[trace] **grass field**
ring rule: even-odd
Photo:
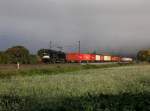
[[[150,109],[150,65],[142,65],[126,66],[118,67],[118,65],[104,66],[95,66],[85,65],[86,66],[75,65],[74,66],[66,65],[62,66],[59,65],[55,66],[51,66],[35,67],[31,70],[29,66],[19,71],[15,70],[2,68],[3,70],[0,71],[1,76],[0,77],[0,111],[149,111]],[[10,76],[12,72],[13,76]]]

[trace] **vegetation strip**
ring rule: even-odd
[[[63,64],[47,67],[39,68],[35,68],[31,69],[33,68],[28,69],[27,67],[27,69],[17,70],[4,70],[0,71],[0,78],[8,78],[14,76],[25,76],[40,75],[52,75],[62,73],[72,72],[76,71],[85,70],[91,69],[106,68],[117,67],[129,65],[131,64],[121,64],[115,63],[117,64],[109,64],[93,65],[88,65],[90,64],[84,65],[70,65],[72,64],[68,65]]]

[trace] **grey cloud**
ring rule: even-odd
[[[0,49],[2,50],[14,44],[22,44],[31,49],[32,52],[34,52],[38,49],[43,47],[47,48],[50,40],[67,47],[65,47],[67,51],[76,50],[78,40],[81,40],[81,46],[83,51],[88,50],[104,50],[104,52],[113,52],[118,53],[119,51],[128,54],[136,54],[137,50],[145,48],[149,48],[150,40],[150,21],[149,23],[150,17],[150,2],[147,0],[0,0]],[[7,39],[1,39],[5,37]]]

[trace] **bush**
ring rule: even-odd
[[[28,64],[29,62],[29,53],[28,49],[27,49],[23,46],[14,46],[14,47],[7,49],[5,53],[9,56],[8,58],[10,59],[8,61],[11,63],[15,63],[19,62],[23,64]]]

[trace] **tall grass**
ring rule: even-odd
[[[137,110],[144,111],[148,111],[150,107],[149,108],[150,102],[150,66],[129,66],[108,68],[92,69],[86,68],[90,70],[80,70],[71,72],[67,72],[62,74],[48,75],[17,76],[13,76],[10,78],[0,78],[0,110],[5,111],[139,111]]]

